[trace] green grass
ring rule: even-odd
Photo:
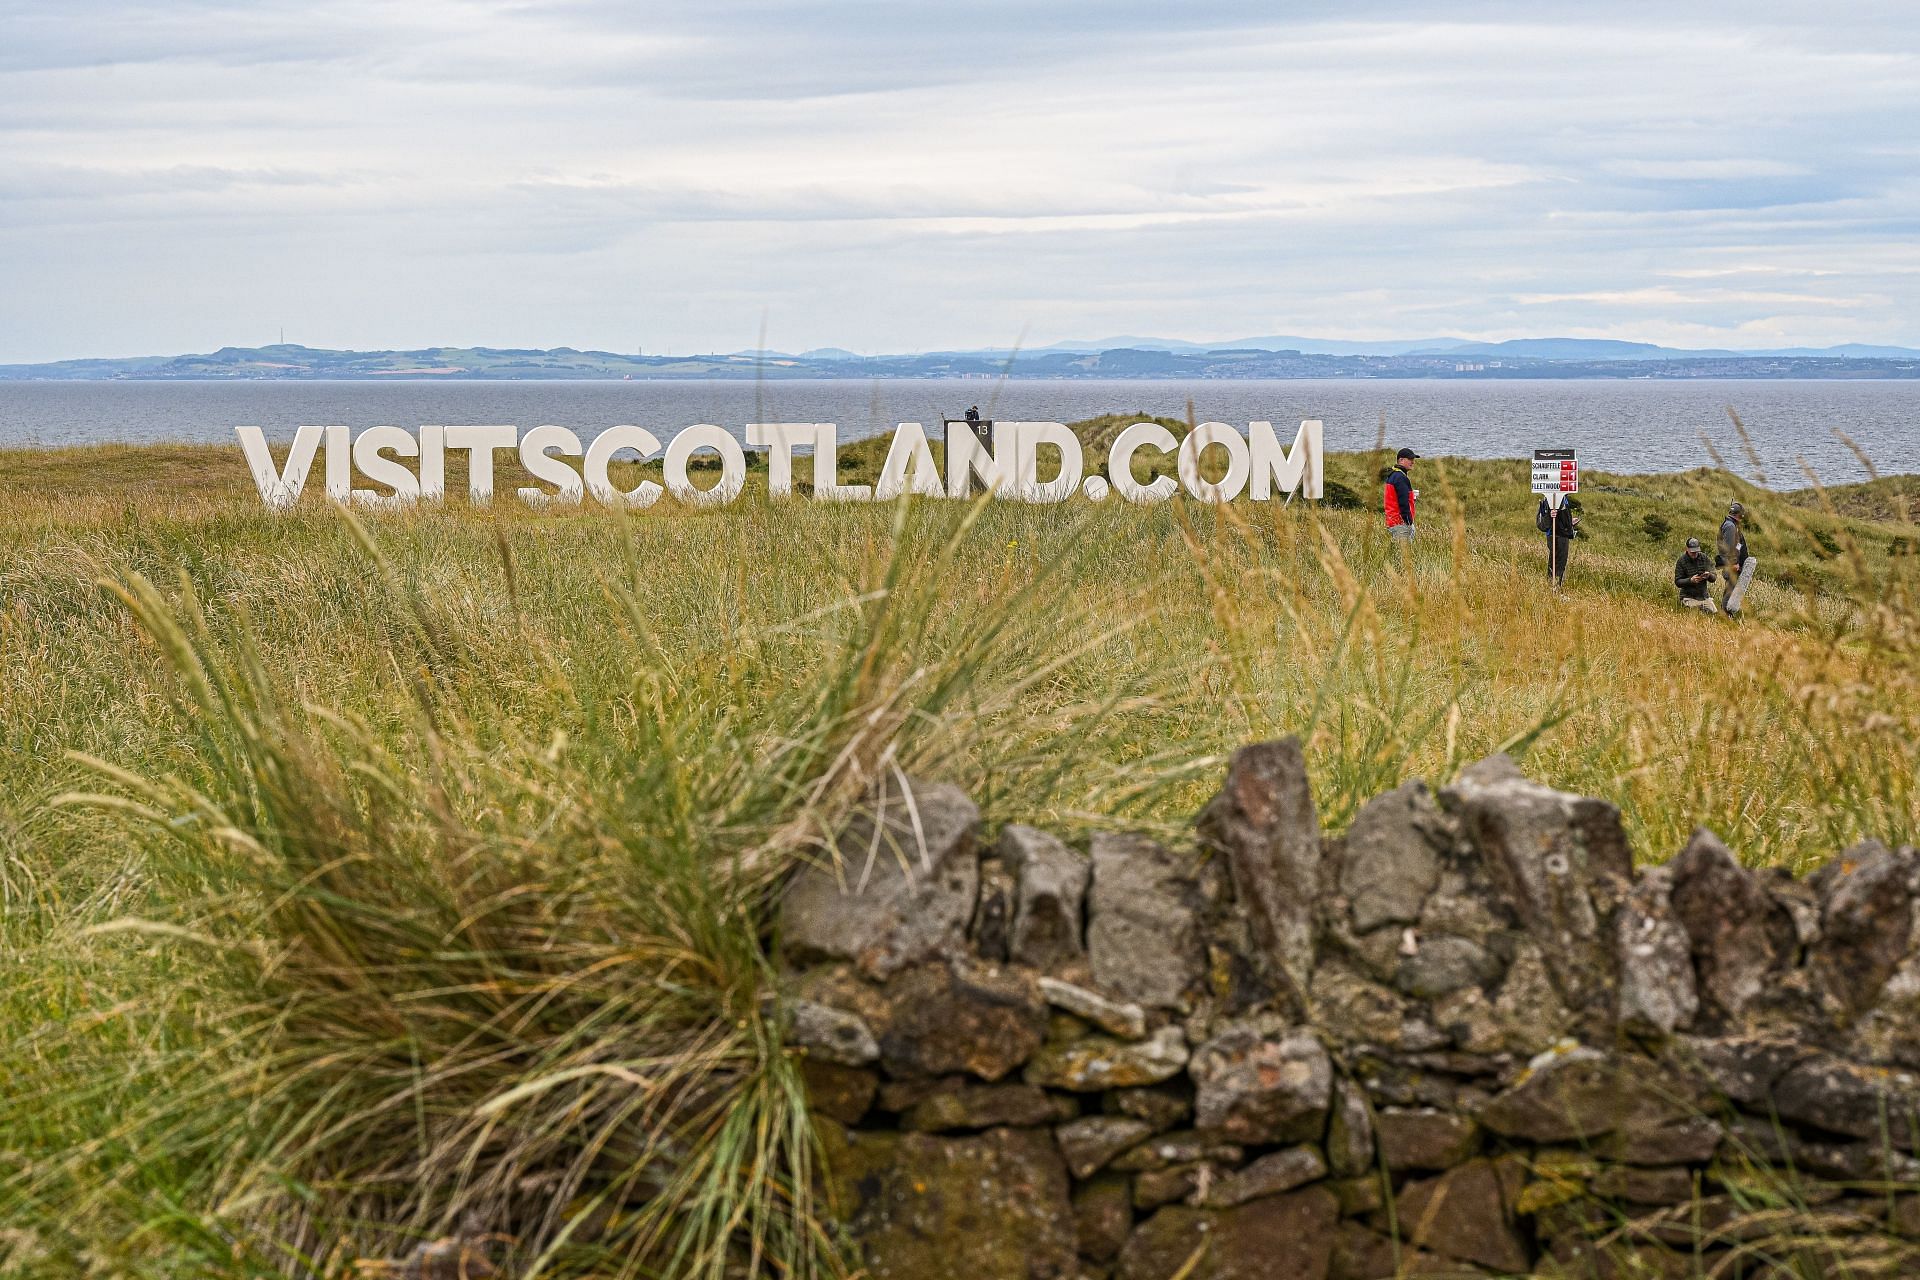
[[[1920,721],[1902,482],[1776,495],[1720,474],[1585,478],[1584,527],[1565,594],[1549,591],[1523,463],[1423,463],[1422,540],[1406,557],[1377,528],[1378,457],[1336,456],[1327,469],[1366,509],[925,503],[903,508],[767,502],[759,486],[725,510],[529,511],[512,502],[344,518],[315,500],[280,516],[261,511],[235,448],[0,453],[0,965],[0,1259],[29,1275],[236,1276],[333,1273],[518,1204],[511,1232],[556,1275],[718,1274],[761,1253],[773,1271],[831,1275],[838,1264],[812,1219],[809,1136],[790,1063],[760,1013],[770,886],[873,779],[898,769],[961,782],[995,823],[1021,819],[1073,833],[1120,821],[1180,836],[1237,743],[1301,732],[1325,818],[1337,829],[1360,801],[1414,773],[1434,779],[1504,746],[1544,780],[1620,803],[1642,858],[1664,859],[1704,822],[1753,860],[1805,868],[1855,837],[1913,840]],[[1753,509],[1762,579],[1740,624],[1686,614],[1672,602],[1670,566],[1688,532],[1710,539],[1730,496]],[[842,479],[871,478],[878,447],[847,448]]]

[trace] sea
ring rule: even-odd
[[[1739,473],[1774,488],[1800,487],[1810,474],[1831,485],[1866,478],[1861,453],[1882,474],[1920,471],[1920,381],[1760,380],[938,380],[598,381],[194,381],[0,382],[0,449],[162,443],[234,444],[236,425],[259,425],[271,440],[288,440],[298,425],[512,424],[523,429],[550,423],[571,427],[585,440],[611,424],[640,424],[662,437],[697,422],[717,424],[740,436],[751,422],[833,422],[844,441],[890,431],[902,420],[933,426],[976,405],[988,419],[1069,422],[1105,413],[1160,415],[1233,424],[1270,420],[1285,440],[1304,417],[1322,419],[1329,451],[1410,446],[1422,454],[1521,459],[1537,448],[1575,448],[1584,469],[1631,473],[1680,471],[1721,461]]]

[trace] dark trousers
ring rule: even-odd
[[[1550,536],[1551,547],[1550,552],[1551,559],[1550,578],[1556,583],[1563,582],[1566,571],[1570,547],[1572,539],[1568,537]]]

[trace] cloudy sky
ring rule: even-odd
[[[1135,334],[1210,340],[1280,332],[1365,339],[1571,335],[1745,347],[1920,340],[1920,10],[1904,0],[1849,4],[1454,3],[872,2],[477,0],[124,4],[118,0],[0,0],[0,362],[187,351],[275,340],[360,348],[474,344],[691,351],[827,345],[888,352]]]

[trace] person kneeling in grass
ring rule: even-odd
[[[1685,607],[1699,610],[1709,614],[1717,614],[1718,610],[1709,594],[1709,586],[1717,576],[1703,550],[1699,538],[1689,538],[1682,554],[1676,562],[1674,570],[1674,582],[1680,593],[1680,603]]]

